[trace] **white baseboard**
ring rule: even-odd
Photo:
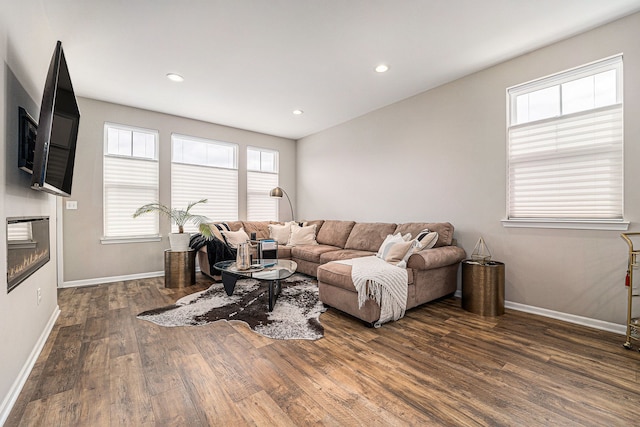
[[[163,271],[157,271],[155,272],[141,273],[129,275],[115,276],[87,279],[72,281],[63,282],[60,288],[65,288],[87,286],[130,280],[135,280],[147,278],[158,277],[162,276],[166,273]],[[196,267],[195,271],[200,273],[200,268]]]
[[[0,426],[5,423],[37,360],[49,336],[60,313],[60,309],[58,305],[52,314],[41,335],[35,345],[28,358],[25,362],[18,376],[12,385],[7,395],[0,406]]]
[[[154,272],[142,273],[127,275],[106,277],[87,279],[72,281],[64,281],[60,287],[64,288],[86,286],[96,285],[100,284],[131,280],[135,280],[155,277],[164,276],[165,272],[163,271],[158,271]]]
[[[624,325],[608,322],[581,316],[574,315],[542,308],[508,301],[505,301],[505,308],[511,309],[556,319],[597,329],[624,335],[626,334],[626,326]],[[454,296],[461,298],[461,291],[457,290]]]

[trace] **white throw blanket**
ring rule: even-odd
[[[406,269],[395,266],[375,256],[370,256],[333,262],[352,265],[352,280],[358,293],[359,308],[363,306],[367,299],[374,299],[380,307],[381,316],[374,326],[378,327],[383,323],[393,320],[397,320],[404,316],[406,309],[408,286],[408,273]]]

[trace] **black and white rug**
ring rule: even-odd
[[[242,279],[237,282],[232,296],[227,296],[221,283],[215,283],[208,289],[182,298],[172,305],[143,312],[136,317],[165,327],[203,325],[220,320],[236,320],[246,322],[252,330],[264,336],[277,339],[295,339],[316,340],[323,337],[324,329],[319,321],[320,314],[326,310],[318,298],[318,288],[316,279],[300,274],[295,274],[289,278],[281,280],[282,289],[272,312],[268,312],[268,283],[252,279]]]

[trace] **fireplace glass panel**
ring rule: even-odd
[[[7,218],[7,290],[9,292],[50,260],[49,229],[49,217],[20,217],[20,218]]]

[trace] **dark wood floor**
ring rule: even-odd
[[[211,281],[199,276],[197,285],[185,291],[164,289],[162,278],[141,280],[59,291],[61,314],[5,426],[153,426],[270,425],[399,426],[403,425],[508,426],[623,426],[640,425],[640,353],[621,348],[625,337],[511,310],[497,319],[479,317],[461,310],[459,300],[451,298],[410,310],[403,320],[370,330],[357,321],[332,309],[321,315],[326,337],[317,341],[276,341],[256,335],[243,324],[222,322],[198,327],[165,328],[134,318],[138,312],[174,302],[185,294],[206,288]]]

